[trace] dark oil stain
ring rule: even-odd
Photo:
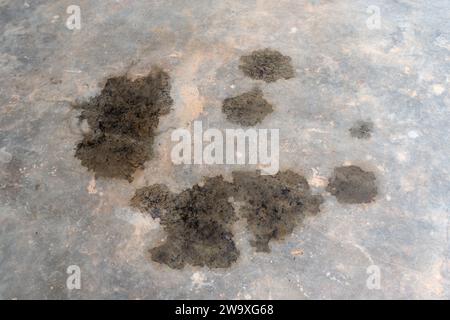
[[[263,98],[263,93],[259,88],[255,88],[251,91],[247,92],[235,97],[225,99],[223,103],[222,110],[226,115],[227,119],[232,122],[245,126],[253,126],[262,121],[267,115],[273,111],[273,106]]]
[[[349,130],[352,137],[360,139],[369,139],[371,136],[373,129],[374,126],[372,122],[368,121],[363,121],[359,120],[354,123],[354,124]]]
[[[368,172],[361,169],[360,167],[351,165],[352,166],[344,166],[335,168],[333,177],[329,179],[329,183],[326,189],[329,192],[337,198],[338,202],[343,203],[352,204],[369,203],[375,200],[377,193],[376,177],[373,172]]]
[[[233,172],[233,179],[236,191],[234,196],[240,201],[244,201],[243,212],[247,222],[248,226],[254,237],[251,243],[257,251],[270,252],[269,241],[273,239],[278,240],[282,240],[288,235],[292,233],[297,224],[301,223],[308,214],[315,214],[319,212],[319,206],[323,202],[323,198],[319,195],[312,195],[308,182],[305,178],[291,171],[280,172],[273,176],[265,175],[261,175],[257,172]]]
[[[319,213],[319,206],[323,201],[321,196],[313,195],[305,178],[290,171],[286,171],[273,176],[261,176],[259,172],[233,172],[233,183],[225,182],[222,177],[207,178],[203,186],[196,185],[178,194],[173,194],[163,185],[155,185],[138,189],[130,204],[155,217],[161,217],[160,222],[167,234],[167,239],[163,244],[150,250],[152,260],[166,264],[173,269],[181,269],[187,264],[198,266],[207,266],[211,268],[228,268],[237,260],[239,253],[233,240],[232,227],[238,217],[233,206],[229,201],[230,197],[243,202],[242,213],[254,238],[251,243],[259,251],[269,252],[269,240],[280,240],[292,233],[296,225],[304,220],[307,214]]]
[[[253,51],[250,55],[240,57],[241,63],[239,67],[245,75],[253,79],[259,80],[263,80],[266,82],[274,82],[280,79],[289,79],[295,76],[294,70],[291,64],[291,57],[282,55],[279,51],[266,48],[266,49]]]
[[[89,133],[85,133],[82,141],[77,145],[75,156],[80,159],[82,165],[95,172],[96,176],[102,177],[123,178],[132,181],[132,175],[138,168],[142,168],[144,163],[150,159],[155,131],[158,125],[160,116],[169,113],[173,101],[170,95],[170,78],[168,74],[155,66],[147,76],[132,81],[125,76],[121,76],[108,79],[100,94],[86,102],[74,107],[82,110],[80,120],[86,119],[91,130]]]
[[[167,239],[163,244],[150,250],[152,260],[159,263],[163,263],[174,269],[181,269],[187,264],[195,266],[207,266],[211,268],[227,268],[238,259],[239,252],[234,243],[231,228],[236,218],[232,204],[228,200],[231,193],[231,184],[225,181],[220,177],[207,178],[203,186],[196,185],[178,194],[170,193],[166,187],[160,185],[148,187],[139,190],[131,201],[131,204],[145,210],[153,206],[160,211],[160,222],[167,234]]]

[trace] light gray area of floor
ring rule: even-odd
[[[421,298],[450,299],[449,253],[450,145],[450,1],[365,0],[353,1],[330,0],[168,1],[86,1],[0,0],[0,299],[76,299],[80,298],[131,299],[240,299]],[[251,238],[244,224],[236,224],[235,240],[242,255],[230,269],[210,269],[189,266],[177,271],[150,261],[147,251],[165,238],[159,222],[130,208],[128,202],[136,189],[148,184],[164,183],[177,192],[202,180],[202,176],[229,175],[234,166],[175,166],[170,162],[171,130],[188,126],[198,118],[204,125],[220,129],[237,127],[227,122],[220,109],[223,99],[246,91],[258,84],[275,109],[257,128],[280,128],[281,170],[289,169],[305,175],[315,191],[326,198],[319,215],[308,220],[283,241],[271,242],[272,253],[256,253],[247,241]],[[131,182],[111,179],[95,179],[73,154],[81,135],[71,103],[97,95],[108,77],[127,73],[131,77],[146,75],[154,64],[161,66],[172,76],[173,111],[161,119],[154,156]],[[343,205],[324,190],[334,167],[354,163],[376,173],[379,193],[375,202],[364,205]],[[238,68],[240,56],[267,46],[291,57],[297,77],[268,84],[246,78]],[[371,120],[375,127],[371,139],[361,141],[350,136],[348,129],[358,120]],[[69,4],[81,7],[81,30],[69,30],[65,25]],[[81,269],[81,289],[67,290],[67,268],[73,264]],[[374,23],[376,8],[380,8],[380,29]],[[379,270],[380,288],[370,285]]]

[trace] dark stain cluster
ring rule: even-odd
[[[168,74],[159,68],[154,68],[147,76],[133,81],[123,76],[108,79],[100,94],[86,102],[74,107],[81,110],[80,120],[86,119],[91,130],[89,133],[84,134],[83,140],[77,145],[75,156],[81,160],[81,164],[94,172],[99,177],[122,178],[132,181],[132,175],[138,168],[142,168],[145,162],[150,158],[153,144],[154,132],[158,125],[160,116],[168,113],[173,102],[170,96],[170,79]]]
[[[266,49],[253,51],[250,55],[243,56],[239,59],[241,63],[239,67],[247,77],[257,80],[262,80],[266,82],[274,82],[280,79],[289,79],[294,77],[294,71],[291,62],[291,58],[283,55],[278,51],[266,48]],[[225,99],[222,106],[222,111],[226,116],[229,121],[245,126],[253,126],[259,123],[269,114],[273,111],[273,106],[264,99],[262,90],[258,88],[254,89],[237,96]]]
[[[253,234],[252,245],[259,251],[270,252],[269,243],[272,239],[280,240],[292,233],[294,229],[309,214],[319,213],[319,207],[323,200],[321,196],[313,195],[305,178],[291,171],[286,171],[273,176],[263,176],[258,172],[233,172],[233,183],[226,182],[221,177],[207,178],[203,186],[196,185],[178,194],[170,193],[165,186],[156,185],[139,189],[131,201],[132,206],[161,219],[161,224],[167,234],[167,240],[161,245],[150,250],[152,260],[166,264],[172,268],[179,269],[188,264],[196,266],[207,266],[213,268],[227,268],[238,259],[239,253],[233,240],[232,225],[239,217],[230,201],[230,197],[243,202],[242,215],[246,219],[249,231]]]
[[[131,205],[159,220],[167,235],[165,242],[149,250],[152,260],[175,269],[182,269],[185,265],[227,268],[237,261],[240,253],[234,241],[233,224],[240,218],[244,218],[252,235],[251,245],[259,252],[270,252],[269,241],[285,239],[309,215],[317,214],[323,201],[322,195],[313,195],[306,178],[291,171],[284,171],[272,176],[264,176],[257,172],[233,172],[233,182],[227,182],[220,176],[205,179],[204,185],[197,184],[177,194],[170,191],[166,186],[158,184],[138,189],[131,201]],[[84,133],[83,140],[77,145],[75,154],[81,163],[100,177],[123,178],[132,181],[134,172],[151,157],[153,141],[160,116],[169,113],[173,101],[170,95],[170,79],[168,74],[159,68],[154,68],[147,76],[133,81],[124,76],[109,78],[99,95],[74,107],[81,110],[80,120],[86,120],[91,130]],[[335,168],[326,190],[336,197],[339,203],[359,204],[373,202],[377,194],[376,178],[372,172],[367,172],[356,166],[344,166]],[[294,77],[291,58],[271,49],[262,49],[241,57],[240,69],[250,78],[270,82]],[[245,126],[255,126],[273,111],[273,106],[264,99],[261,89],[255,88],[250,91],[224,100],[222,110],[229,121]],[[349,129],[351,136],[360,139],[369,139],[373,130],[373,123],[368,121],[358,121]],[[243,206],[233,206],[232,201],[240,202]]]

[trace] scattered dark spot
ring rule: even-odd
[[[297,224],[301,223],[308,214],[315,214],[319,212],[319,206],[323,202],[323,198],[319,195],[312,195],[307,180],[303,177],[291,171],[284,171],[272,176],[248,172],[234,172],[233,175],[234,184],[236,189],[235,198],[241,201],[245,201],[243,208],[244,217],[246,218],[249,230],[253,233],[254,239],[251,244],[255,247],[257,251],[270,252],[269,241],[273,239],[278,240],[282,240],[288,235],[292,233]]]
[[[337,198],[338,202],[351,204],[368,203],[373,202],[377,194],[376,178],[373,172],[367,172],[356,166],[345,166],[341,167],[334,168],[334,176],[330,179],[326,190]]]
[[[118,178],[124,178],[133,181],[132,174],[150,158],[155,132],[159,122],[159,117],[168,113],[173,102],[170,96],[170,79],[168,74],[159,68],[154,68],[148,76],[133,81],[123,76],[108,79],[101,93],[87,102],[75,107],[82,110],[80,120],[86,119],[91,129],[77,146],[75,156],[80,159],[82,165],[95,172],[96,176]]]
[[[235,97],[225,99],[223,103],[222,110],[226,115],[229,121],[245,126],[253,126],[262,121],[267,115],[273,111],[273,106],[263,98],[263,94],[261,90],[256,88],[251,91],[247,92]]]
[[[152,260],[166,264],[171,268],[180,269],[187,264],[198,266],[207,266],[211,268],[226,268],[238,259],[239,253],[233,240],[232,225],[238,218],[228,197],[244,202],[243,215],[254,238],[252,245],[259,251],[270,251],[268,244],[271,239],[282,239],[293,231],[295,227],[308,213],[313,214],[317,213],[323,200],[321,196],[312,195],[307,181],[300,175],[288,171],[272,176],[262,176],[258,173],[233,172],[234,183],[228,183],[220,177],[207,178],[203,186],[196,185],[178,194],[173,194],[164,185],[155,185],[137,190],[136,194],[131,201],[131,205],[160,218],[161,224],[167,233],[167,239],[163,244],[150,250]]]
[[[373,123],[369,121],[363,121],[359,120],[349,129],[351,136],[360,139],[367,139],[371,137],[371,134],[373,130]]]
[[[271,49],[255,50],[249,55],[240,57],[241,63],[239,67],[244,73],[244,74],[253,79],[262,80],[266,82],[274,82],[282,78],[287,79],[293,78],[295,76],[293,68],[291,64],[291,57],[282,55],[279,51]]]

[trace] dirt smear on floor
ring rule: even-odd
[[[250,55],[243,56],[239,59],[241,63],[239,67],[245,75],[253,79],[259,80],[263,80],[266,82],[274,82],[280,79],[289,79],[295,76],[294,70],[291,64],[291,57],[282,55],[279,51],[266,48],[265,49],[253,51]]]
[[[89,132],[85,134],[82,141],[77,145],[75,156],[81,160],[81,164],[94,172],[97,177],[121,178],[133,181],[132,174],[139,168],[143,168],[144,163],[150,159],[151,155],[155,131],[159,123],[159,117],[169,113],[173,101],[170,95],[170,78],[168,74],[158,67],[154,67],[146,77],[130,80],[125,75],[108,79],[100,94],[86,102],[74,107],[81,110],[80,121],[86,119],[90,128]]]
[[[361,169],[360,167],[351,165],[353,166],[344,166],[335,168],[333,177],[329,179],[329,183],[326,189],[329,192],[337,198],[338,202],[343,203],[352,204],[369,203],[375,200],[378,190],[377,192],[376,178],[373,172],[368,172]]]
[[[254,89],[235,97],[225,99],[223,103],[222,110],[229,121],[245,126],[253,126],[262,121],[267,115],[273,111],[273,106],[263,98],[263,92],[258,88],[254,88]]]
[[[321,196],[311,194],[306,178],[289,171],[272,176],[261,176],[259,172],[233,172],[233,183],[225,182],[221,176],[206,179],[203,185],[196,185],[178,194],[171,193],[164,185],[155,185],[139,189],[131,201],[132,206],[161,219],[160,222],[167,234],[167,238],[163,244],[150,250],[152,260],[180,270],[187,264],[198,266],[207,266],[211,268],[228,268],[240,257],[233,238],[232,227],[241,215],[247,221],[248,229],[254,237],[251,243],[258,251],[269,252],[269,243],[272,239],[280,240],[292,233],[295,227],[309,214],[319,213],[319,206],[323,201]],[[238,212],[230,199],[243,203]]]
[[[358,139],[369,139],[371,136],[373,129],[374,126],[372,122],[359,120],[354,123],[354,124],[349,130],[351,136]]]

